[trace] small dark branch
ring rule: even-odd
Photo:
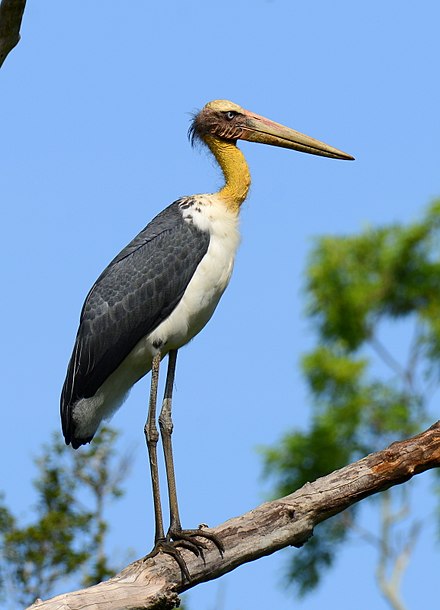
[[[177,600],[177,594],[202,582],[217,578],[242,564],[273,553],[286,546],[300,547],[310,538],[316,525],[367,497],[409,480],[415,475],[430,469],[440,466],[440,421],[428,430],[408,440],[394,443],[384,449],[304,486],[292,494],[279,500],[266,503],[243,515],[230,520],[212,530],[224,544],[225,550],[223,559],[213,544],[204,552],[205,563],[188,551],[181,549],[192,578],[191,583],[182,584],[180,568],[171,556],[160,553],[151,560],[134,562],[110,580],[87,589],[62,595],[45,602],[40,602],[32,606],[32,610],[79,610],[88,607],[98,610],[136,610],[152,608],[172,608]]]
[[[421,330],[420,323],[415,323],[413,335],[409,351],[408,363],[406,367],[406,372],[407,382],[410,389],[415,394],[415,381],[418,363],[419,358],[421,353],[421,340],[420,342],[421,334]]]
[[[407,375],[405,370],[402,365],[401,365],[381,342],[374,335],[370,339],[370,344],[378,356],[383,362],[386,365],[398,375],[403,381],[407,381]]]
[[[0,69],[3,64],[8,54],[18,43],[20,39],[20,30],[22,19],[26,4],[26,0],[2,0],[0,4]]]

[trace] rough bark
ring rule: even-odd
[[[386,448],[304,486],[290,495],[278,500],[266,503],[243,515],[230,520],[212,530],[224,543],[225,551],[223,559],[211,543],[205,553],[205,563],[188,551],[182,550],[192,579],[190,583],[183,583],[179,567],[171,557],[161,554],[152,559],[136,561],[110,580],[87,589],[61,595],[45,602],[39,601],[31,606],[32,610],[78,610],[86,608],[96,610],[136,610],[173,608],[178,599],[179,593],[204,581],[214,579],[242,564],[272,553],[286,546],[300,547],[310,538],[316,525],[366,497],[407,481],[415,475],[440,465],[440,421],[426,431],[410,439],[392,444]]]
[[[26,0],[2,0],[0,4],[0,69],[3,64],[8,54],[18,43],[20,39],[20,29],[23,15],[26,3]]]

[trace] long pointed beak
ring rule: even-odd
[[[239,138],[245,140],[255,142],[291,149],[311,154],[345,160],[354,160],[353,156],[315,139],[289,128],[258,115],[246,111],[246,120],[244,125],[242,125],[243,130]]]

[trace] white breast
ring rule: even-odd
[[[154,343],[158,341],[162,342],[167,351],[178,348],[190,341],[205,325],[211,317],[231,277],[236,252],[239,242],[238,223],[237,216],[228,211],[221,200],[215,195],[200,195],[195,198],[195,204],[188,208],[182,209],[182,214],[186,222],[193,222],[200,230],[209,232],[210,238],[208,250],[198,266],[181,300],[170,316],[149,335],[148,342]]]

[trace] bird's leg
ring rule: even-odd
[[[168,357],[168,366],[164,397],[161,411],[159,417],[159,424],[162,440],[165,462],[168,489],[170,516],[170,530],[182,530],[181,526],[178,506],[173,455],[171,437],[173,430],[173,425],[171,413],[173,387],[174,383],[177,354],[177,350],[170,350]]]
[[[149,456],[152,485],[155,520],[155,545],[159,541],[165,539],[163,524],[162,508],[161,505],[157,457],[157,443],[159,438],[159,434],[156,424],[156,410],[159,369],[161,357],[161,353],[159,352],[153,357],[152,368],[152,374],[148,414],[147,420],[144,429]]]
[[[175,374],[177,354],[177,350],[170,350],[168,358],[168,369],[163,403],[159,418],[159,423],[163,446],[165,461],[167,479],[169,500],[170,518],[170,526],[166,537],[168,541],[173,540],[177,545],[185,547],[191,550],[197,555],[203,556],[203,550],[207,546],[195,537],[209,539],[216,545],[221,554],[223,554],[223,545],[219,539],[212,533],[201,528],[189,530],[183,530],[181,524],[179,513],[175,477],[173,455],[171,437],[173,429],[173,425],[171,413],[172,409],[172,396]]]
[[[162,551],[174,557],[181,570],[183,580],[190,581],[190,575],[185,562],[180,552],[164,534],[162,510],[160,498],[160,492],[157,457],[157,443],[159,438],[159,434],[156,424],[156,415],[157,393],[161,353],[159,352],[153,357],[152,368],[152,375],[148,415],[144,430],[149,456],[153,494],[153,498],[155,517],[155,543],[152,551],[144,557],[144,561],[155,556]],[[198,555],[201,554],[199,550],[194,544],[191,550]],[[174,368],[175,366],[175,352],[174,354]]]
[[[145,432],[149,454],[153,491],[156,524],[155,545],[153,549],[144,559],[152,558],[161,551],[170,555],[175,559],[181,570],[183,583],[186,579],[189,583],[191,578],[186,564],[177,546],[185,548],[204,559],[203,550],[207,548],[200,538],[209,539],[215,544],[222,556],[224,548],[222,543],[215,534],[203,528],[188,530],[182,530],[178,507],[173,459],[171,438],[173,427],[171,415],[172,395],[177,355],[177,350],[170,350],[169,355],[167,376],[162,407],[159,418],[159,422],[164,452],[168,489],[170,513],[170,526],[166,536],[164,536],[157,464],[157,450],[158,433],[155,421],[158,377],[160,360],[160,353],[153,359],[152,368],[152,379],[148,417],[145,427]]]

